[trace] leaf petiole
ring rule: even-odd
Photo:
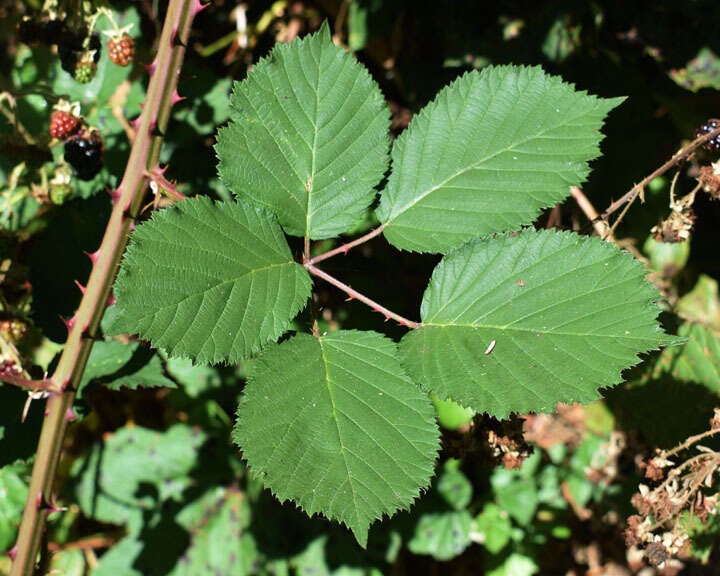
[[[420,328],[421,324],[408,319],[386,308],[355,290],[334,277],[317,268],[310,261],[305,264],[305,267],[309,273],[320,278],[342,290],[352,299],[357,299],[370,307],[375,311],[384,315],[387,320],[392,319],[402,325],[412,329]]]

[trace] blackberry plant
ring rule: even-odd
[[[218,174],[236,199],[217,203],[202,197],[183,200],[139,225],[133,233],[115,285],[116,311],[110,332],[135,334],[171,356],[211,364],[249,362],[248,381],[238,408],[234,436],[251,470],[281,500],[292,500],[310,515],[317,513],[345,524],[364,547],[373,522],[407,507],[431,483],[440,437],[429,393],[501,419],[515,413],[551,411],[557,402],[589,402],[599,397],[598,389],[618,385],[623,370],[639,362],[637,355],[675,342],[658,327],[657,289],[645,279],[644,265],[611,243],[569,232],[534,229],[531,225],[543,209],[565,199],[589,174],[589,162],[599,155],[603,120],[623,100],[594,97],[535,67],[495,66],[467,73],[448,86],[416,116],[390,149],[390,112],[378,86],[353,56],[334,44],[326,24],[315,34],[277,47],[233,88],[231,122],[217,133]],[[396,249],[443,255],[427,286],[416,319],[407,319],[317,267],[322,262],[382,234]],[[327,282],[409,330],[398,344],[377,332],[348,330],[321,333],[316,322],[308,333],[292,321],[308,304],[315,282]],[[319,255],[311,242],[351,234],[370,214],[379,224],[373,231]],[[302,257],[294,257],[285,235],[303,238]],[[377,186],[388,175],[376,209]]]

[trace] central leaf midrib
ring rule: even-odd
[[[319,112],[320,100],[319,96],[320,72],[316,75],[315,97],[315,104],[313,128],[314,129],[313,146],[311,152],[312,156],[311,161],[310,180],[309,185],[306,184],[307,189],[306,222],[305,236],[309,238],[310,234],[311,196],[315,182],[316,158],[318,145],[319,125]],[[319,57],[322,62],[322,50]]]
[[[328,364],[325,355],[322,338],[318,338],[320,353],[325,375],[325,379],[332,410],[332,418],[335,425],[341,449],[341,453],[345,467],[354,505],[355,519],[359,526],[363,524],[359,514],[359,509],[354,487],[346,455],[336,411],[336,407],[333,393],[331,380],[329,375]]]
[[[439,327],[443,328],[454,327],[480,329],[491,329],[509,332],[513,331],[520,332],[526,332],[538,334],[561,336],[584,337],[593,337],[610,338],[647,341],[653,339],[649,336],[643,337],[615,334],[582,333],[566,332],[558,332],[545,329],[523,328],[484,324],[462,323],[438,323],[429,322],[421,324],[420,328],[425,327]]]

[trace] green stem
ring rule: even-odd
[[[46,513],[51,502],[56,469],[60,458],[69,414],[94,340],[99,334],[100,321],[107,304],[118,265],[127,243],[133,223],[139,212],[148,186],[147,172],[155,168],[158,163],[162,141],[172,106],[176,101],[176,86],[193,18],[200,8],[198,0],[171,0],[163,27],[157,55],[152,67],[145,105],[137,127],[136,135],[122,181],[113,197],[115,203],[99,250],[92,255],[93,268],[78,311],[68,324],[69,334],[56,371],[51,380],[62,390],[52,394],[48,400],[30,485],[27,502],[19,532],[11,576],[29,576],[33,574],[45,525]]]

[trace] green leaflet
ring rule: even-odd
[[[176,388],[175,383],[163,375],[163,367],[159,357],[152,351],[138,343],[132,343],[127,345],[115,340],[103,340],[95,343],[92,349],[76,396],[81,397],[85,389],[93,384],[102,385],[109,389],[118,390],[122,388],[136,389],[142,387],[161,387]]]
[[[257,63],[244,81],[235,85],[231,101],[234,110],[231,124],[218,132],[217,150],[220,177],[236,196],[273,210],[288,234],[320,239],[333,237],[351,230],[363,216],[375,196],[374,186],[379,182],[387,168],[389,139],[390,113],[379,88],[364,67],[342,48],[333,43],[326,23],[317,33],[294,41],[290,45],[278,44],[268,57]]]
[[[534,220],[542,209],[568,197],[569,186],[583,183],[589,172],[588,162],[599,155],[603,119],[622,99],[602,99],[574,90],[573,86],[543,72],[540,67],[491,66],[481,72],[471,71],[441,91],[436,98],[418,114],[392,147],[393,170],[377,211],[387,239],[398,248],[422,252],[445,252],[469,239],[495,232],[513,230]]]
[[[234,439],[241,448],[250,467],[281,501],[292,499],[310,515],[319,513],[343,523],[352,530],[360,545],[366,545],[369,526],[384,514],[391,515],[397,510],[409,507],[421,488],[429,484],[438,447],[438,429],[434,421],[432,403],[406,376],[397,359],[394,343],[375,332],[340,331],[316,338],[302,333],[284,343],[268,348],[253,366],[239,407]]]
[[[473,409],[502,418],[513,412],[551,411],[557,402],[588,402],[598,397],[598,389],[620,383],[622,371],[638,362],[637,354],[678,340],[663,333],[655,320],[659,310],[653,301],[660,296],[654,287],[644,279],[646,272],[641,263],[608,243],[570,233],[528,229],[515,236],[501,236],[483,241],[474,241],[447,255],[436,268],[423,299],[421,311],[423,326],[406,335],[401,342],[401,361],[414,379],[441,398],[450,398]]]
[[[693,289],[679,300],[677,307],[678,314],[686,321],[678,328],[678,336],[688,338],[684,345],[665,350],[659,358],[655,371],[656,376],[668,371],[675,378],[685,382],[698,382],[714,392],[720,391],[720,301],[717,282],[708,276],[701,275]]]
[[[681,347],[664,351],[664,355],[660,360],[660,365],[667,361],[669,370],[673,377],[684,382],[697,382],[716,392],[720,392],[720,335],[709,327],[697,324],[687,323],[680,326],[678,330],[678,336],[688,338],[687,342]]]
[[[186,200],[169,209],[154,213],[153,219],[137,227],[124,258],[115,287],[118,311],[112,331],[136,333],[174,356],[189,356],[200,362],[236,362],[258,351],[263,344],[280,336],[310,296],[311,282],[306,271],[294,261],[280,227],[268,211],[237,202],[217,203],[201,197]]]

